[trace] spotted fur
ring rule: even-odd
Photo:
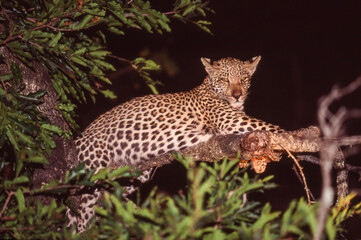
[[[232,58],[225,58],[212,63],[209,59],[201,58],[202,62],[208,75],[201,85],[189,91],[171,94],[151,95],[135,98],[112,109],[99,117],[85,129],[82,136],[75,141],[79,161],[84,162],[89,169],[98,169],[109,166],[129,166],[136,167],[142,162],[164,153],[175,152],[208,140],[213,136],[219,134],[241,134],[256,130],[268,130],[272,132],[283,132],[279,127],[247,116],[243,111],[243,105],[246,98],[250,84],[250,80],[261,58],[256,57],[249,61],[242,61]],[[68,211],[69,225],[76,225],[79,232],[83,231],[90,218],[94,215],[93,207],[101,194],[97,191],[91,195],[83,195],[81,202],[80,217],[76,217]],[[143,177],[142,182],[146,181],[149,177],[149,172],[147,177]]]

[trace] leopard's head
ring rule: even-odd
[[[243,105],[248,93],[248,90],[250,86],[250,80],[262,56],[258,56],[247,61],[243,61],[233,58],[224,58],[217,61],[210,62],[212,60],[205,58],[201,58],[201,61],[205,67],[205,69],[209,76],[209,82],[212,88],[221,98],[226,100],[231,106],[238,109],[243,110]]]

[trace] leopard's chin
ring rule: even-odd
[[[227,95],[226,100],[231,106],[231,107],[239,110],[242,111],[244,110],[244,106],[245,98],[243,96],[241,97],[237,100],[233,97],[228,96]]]
[[[230,104],[232,107],[240,110],[243,111],[244,107],[243,104],[245,103],[242,101],[232,101],[234,102],[230,102]]]

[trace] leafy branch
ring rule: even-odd
[[[70,139],[74,130],[78,131],[79,127],[75,120],[77,103],[91,100],[95,102],[95,95],[100,93],[109,98],[117,98],[113,91],[107,88],[111,83],[106,75],[116,69],[109,61],[109,57],[113,57],[107,47],[107,37],[110,32],[123,36],[129,28],[133,28],[158,33],[169,32],[171,19],[173,9],[164,14],[152,7],[148,1],[137,0],[133,1],[106,1],[102,0],[88,1],[61,1],[57,0],[35,1],[14,0],[16,1],[1,1],[0,6],[0,83],[0,157],[1,161],[0,168],[1,172],[14,171],[14,174],[1,176],[1,182],[9,178],[17,178],[24,174],[28,177],[33,171],[34,164],[48,164],[59,163],[52,154],[52,149],[65,147],[65,138]],[[133,60],[127,60],[155,93],[157,81],[151,79],[150,72],[160,68],[153,60],[140,58]],[[206,11],[206,4],[200,5],[201,1],[186,1],[184,6],[196,5]],[[190,12],[184,15],[185,18],[205,18]],[[114,56],[119,60],[124,58]]]
[[[151,33],[155,31],[161,35],[164,31],[171,32],[169,16],[182,12],[182,19],[190,19],[198,16],[194,11],[202,13],[200,17],[205,17],[205,11],[213,11],[206,7],[207,4],[200,1],[181,1],[175,5],[174,10],[162,13],[152,8],[149,2],[139,0],[127,2],[105,1],[100,0],[92,2],[87,1],[43,2],[45,9],[39,8],[36,1],[18,11],[14,11],[12,2],[2,4],[0,24],[7,26],[0,40],[0,46],[5,46],[24,63],[28,66],[32,67],[31,61],[35,59],[43,64],[50,74],[53,85],[59,96],[61,107],[57,108],[72,127],[76,129],[76,124],[70,115],[63,111],[62,105],[67,105],[71,103],[70,97],[80,101],[86,101],[86,92],[90,93],[89,97],[95,102],[94,95],[99,92],[107,97],[114,98],[115,94],[109,90],[102,90],[102,83],[112,84],[106,76],[107,72],[115,70],[114,66],[104,59],[112,53],[106,50],[106,39],[105,30],[120,35],[124,35],[127,28],[143,29]],[[157,81],[152,81],[148,72],[160,69],[152,60],[136,59],[134,62],[135,68],[146,81],[154,93]],[[141,65],[148,65],[147,69]]]

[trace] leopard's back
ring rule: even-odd
[[[120,166],[124,165],[137,166],[139,162],[147,160],[164,153],[178,151],[208,139],[212,136],[204,130],[203,120],[199,106],[193,97],[191,92],[179,93],[156,95],[150,95],[133,99],[112,109],[99,117],[83,132],[82,137],[77,139],[76,142],[79,160],[84,161],[89,168],[95,168],[104,167],[114,164]]]

